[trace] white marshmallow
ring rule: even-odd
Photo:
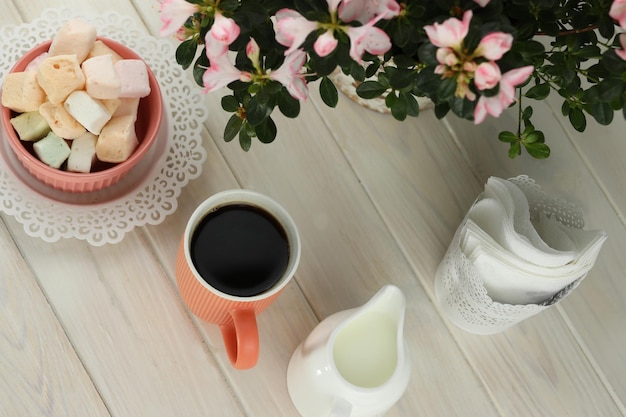
[[[135,119],[131,116],[123,116],[114,118],[103,128],[96,144],[96,153],[99,160],[104,162],[119,163],[127,160],[138,146],[138,140],[135,131]]]
[[[96,28],[83,20],[78,18],[69,21],[57,32],[52,41],[49,51],[51,56],[71,54],[76,54],[78,62],[82,62],[88,55],[93,48],[97,35]]]
[[[90,132],[94,134],[98,135],[109,120],[111,116],[106,107],[96,99],[93,98],[83,90],[72,92],[65,102],[64,106],[68,113],[73,116],[76,120]]]
[[[137,59],[125,59],[115,63],[114,66],[119,78],[121,82],[120,98],[140,98],[149,95],[151,90],[148,75],[147,67],[144,61]]]
[[[121,86],[120,80],[114,68],[112,56],[107,54],[98,56],[85,60],[82,64],[82,70],[85,77],[85,88],[87,92],[92,98],[101,99],[114,99],[119,98]]]
[[[90,172],[93,165],[96,160],[96,148],[97,136],[87,131],[85,134],[73,140],[71,147],[71,152],[67,161],[67,170],[73,172],[79,172],[86,173]]]
[[[58,169],[68,157],[70,153],[70,147],[64,140],[53,132],[50,132],[47,136],[33,144],[34,151],[41,161],[50,166]]]

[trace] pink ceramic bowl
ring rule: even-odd
[[[148,68],[151,93],[140,100],[135,130],[139,141],[139,145],[132,155],[124,162],[117,164],[107,164],[98,162],[91,173],[75,173],[53,168],[40,161],[33,152],[31,143],[21,141],[10,122],[10,118],[16,115],[9,108],[1,107],[1,122],[10,146],[21,163],[35,178],[52,187],[62,191],[76,193],[96,191],[113,185],[125,176],[146,154],[156,139],[161,123],[163,115],[163,108],[162,97],[158,83],[152,71]],[[10,72],[22,72],[30,62],[43,53],[48,51],[51,41],[47,41],[30,50],[21,58],[17,62]],[[104,43],[124,58],[133,59],[142,59],[128,47],[109,39],[98,37]]]

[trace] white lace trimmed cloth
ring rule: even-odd
[[[57,191],[38,182],[18,163],[0,132],[0,211],[15,217],[29,235],[51,242],[64,238],[77,238],[98,246],[121,241],[126,233],[138,226],[158,224],[177,209],[177,199],[183,187],[200,175],[206,152],[202,145],[201,130],[208,113],[200,89],[175,61],[175,48],[172,42],[150,36],[134,19],[112,12],[95,16],[77,15],[71,9],[46,9],[40,17],[29,23],[0,27],[0,82],[23,54],[35,46],[53,37],[64,23],[73,18],[82,18],[96,27],[98,35],[115,40],[129,47],[146,61],[158,79],[164,101],[164,118],[159,136],[149,155],[118,183],[104,190],[83,194],[70,194]]]
[[[464,330],[478,334],[491,334],[499,332],[558,303],[580,284],[585,275],[563,288],[559,292],[538,304],[505,304],[494,301],[490,298],[475,268],[461,249],[460,240],[465,220],[464,218],[436,272],[435,291],[437,302],[448,319]],[[520,176],[509,180],[522,189],[528,200],[531,219],[535,219],[542,213],[569,227],[582,229],[584,225],[582,210],[573,204],[562,199],[549,196],[528,176]]]

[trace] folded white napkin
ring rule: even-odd
[[[476,269],[490,297],[495,301],[507,304],[538,304],[548,299],[571,283],[584,277],[593,266],[606,236],[605,232],[596,230],[588,231],[567,226],[541,213],[535,219],[531,220],[528,200],[523,190],[511,181],[490,177],[486,185],[484,194],[471,208],[461,231],[460,249]]]

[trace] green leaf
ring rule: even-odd
[[[581,109],[576,108],[572,108],[569,114],[569,118],[570,122],[575,129],[580,132],[584,131],[586,127],[586,119],[584,114]]]
[[[274,122],[271,117],[267,117],[262,123],[255,127],[255,131],[258,138],[262,143],[270,143],[276,138],[277,132],[277,128]]]
[[[382,84],[377,81],[365,81],[356,88],[356,93],[357,91],[358,96],[363,98],[368,99],[376,98],[380,96],[387,90]]]
[[[523,96],[537,100],[542,100],[549,96],[550,91],[550,87],[547,83],[543,83],[534,86],[527,91]]]
[[[446,116],[449,111],[450,111],[450,107],[448,103],[444,101],[444,103],[437,104],[434,109],[435,112],[435,116],[439,119],[441,119]]]
[[[407,115],[407,107],[405,102],[397,97],[395,93],[391,93],[386,97],[385,104],[390,108],[392,116],[397,120],[402,121],[406,119]]]
[[[545,142],[545,138],[543,132],[539,131],[532,131],[524,137],[522,141],[524,145],[536,143],[541,143]]]
[[[550,157],[550,150],[549,146],[544,143],[538,142],[531,143],[524,143],[524,146],[527,152],[533,157],[537,159],[544,159]]]
[[[453,99],[457,86],[456,80],[453,78],[449,78],[442,80],[440,84],[438,89],[438,93],[439,99],[443,101],[447,101]]]
[[[614,111],[610,105],[610,104],[603,102],[594,102],[591,107],[591,113],[594,118],[599,124],[604,125],[608,125],[613,121]]]
[[[221,105],[224,110],[228,112],[236,112],[239,108],[239,101],[232,95],[228,95],[230,96],[226,96],[222,97],[221,101]]]
[[[177,47],[175,55],[177,63],[184,69],[186,69],[190,66],[193,61],[195,57],[198,45],[197,41],[193,39],[189,39],[184,41]]]
[[[320,82],[319,89],[320,94],[323,101],[327,106],[333,108],[337,106],[338,102],[338,93],[337,89],[332,81],[327,77],[323,77]]]
[[[277,95],[277,102],[279,109],[283,115],[289,118],[295,118],[299,115],[300,109],[300,102],[289,94],[285,88]]]
[[[513,159],[521,154],[521,145],[519,141],[514,141],[516,142],[511,143],[508,153],[509,158]]]
[[[245,128],[240,130],[239,135],[239,140],[240,146],[243,150],[247,152],[251,147],[251,137],[248,131]]]
[[[412,117],[416,117],[419,115],[420,109],[418,101],[416,99],[411,93],[401,92],[399,95],[400,100],[401,100],[405,103],[407,115]]]
[[[262,98],[260,100],[258,95],[254,95],[250,100],[246,108],[246,116],[248,123],[252,126],[256,126],[263,122],[271,113],[273,108]]]
[[[518,136],[512,132],[508,131],[504,131],[499,133],[498,138],[501,141],[507,143],[511,143],[511,144],[517,141],[518,141]]]
[[[237,114],[233,114],[228,121],[225,127],[224,132],[224,140],[229,143],[240,131],[243,124],[243,120]]]

